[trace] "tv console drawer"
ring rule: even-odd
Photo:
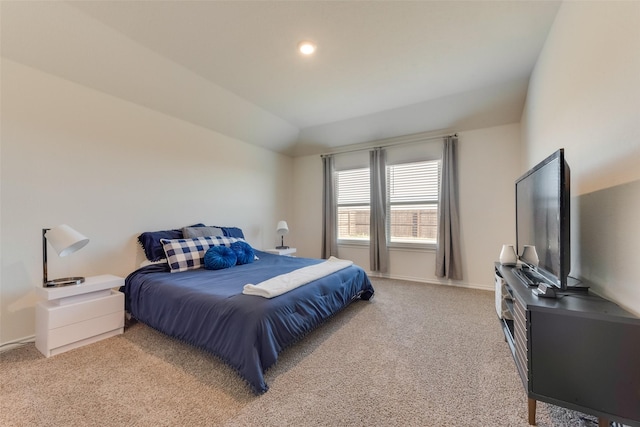
[[[516,365],[520,374],[524,386],[528,389],[528,359],[527,326],[525,309],[519,301],[515,298],[514,303],[514,327],[515,349],[515,357]]]

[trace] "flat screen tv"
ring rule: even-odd
[[[566,291],[570,267],[570,169],[564,158],[564,149],[559,149],[516,180],[515,186],[516,194],[516,234],[517,254],[526,267],[530,268],[547,283]],[[535,247],[538,258],[538,265],[522,257],[525,245],[531,245]]]

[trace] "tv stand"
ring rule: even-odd
[[[581,293],[588,292],[590,286],[589,286],[585,284],[581,281],[572,277],[568,278],[567,288],[567,292],[576,292]]]
[[[571,293],[573,292],[578,293],[588,293],[589,291],[589,286],[579,285],[569,285],[567,288],[566,292]]]
[[[640,427],[640,333],[640,319],[611,302],[586,291],[560,291],[557,299],[539,298],[514,273],[515,266],[505,266],[495,263],[496,294],[496,308],[505,337],[514,358],[515,364],[528,396],[528,423],[535,426],[537,400],[598,416],[600,426],[608,426],[610,421],[616,421],[630,426]]]

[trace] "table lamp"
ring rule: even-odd
[[[47,277],[47,241],[51,244],[61,258],[66,256],[82,248],[89,242],[88,238],[67,225],[63,224],[54,228],[48,229],[42,229],[43,266],[43,287],[56,287],[81,284],[86,279],[83,277],[68,277],[49,281]]]
[[[289,247],[284,245],[284,240],[283,242],[284,235],[288,233],[289,229],[286,221],[279,221],[277,225],[277,234],[281,235],[281,245],[276,247],[276,249],[288,249]]]

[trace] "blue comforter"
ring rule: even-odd
[[[257,394],[266,392],[268,387],[264,379],[264,372],[275,363],[280,352],[357,298],[368,300],[373,295],[374,290],[365,272],[355,265],[309,283],[272,299],[242,294],[243,286],[248,283],[257,284],[269,278],[324,261],[315,259],[287,257],[255,251],[260,259],[252,263],[221,270],[200,269],[170,274],[167,264],[150,265],[135,271],[126,278],[124,289],[127,308],[134,318],[162,332],[213,353],[237,371]]]

